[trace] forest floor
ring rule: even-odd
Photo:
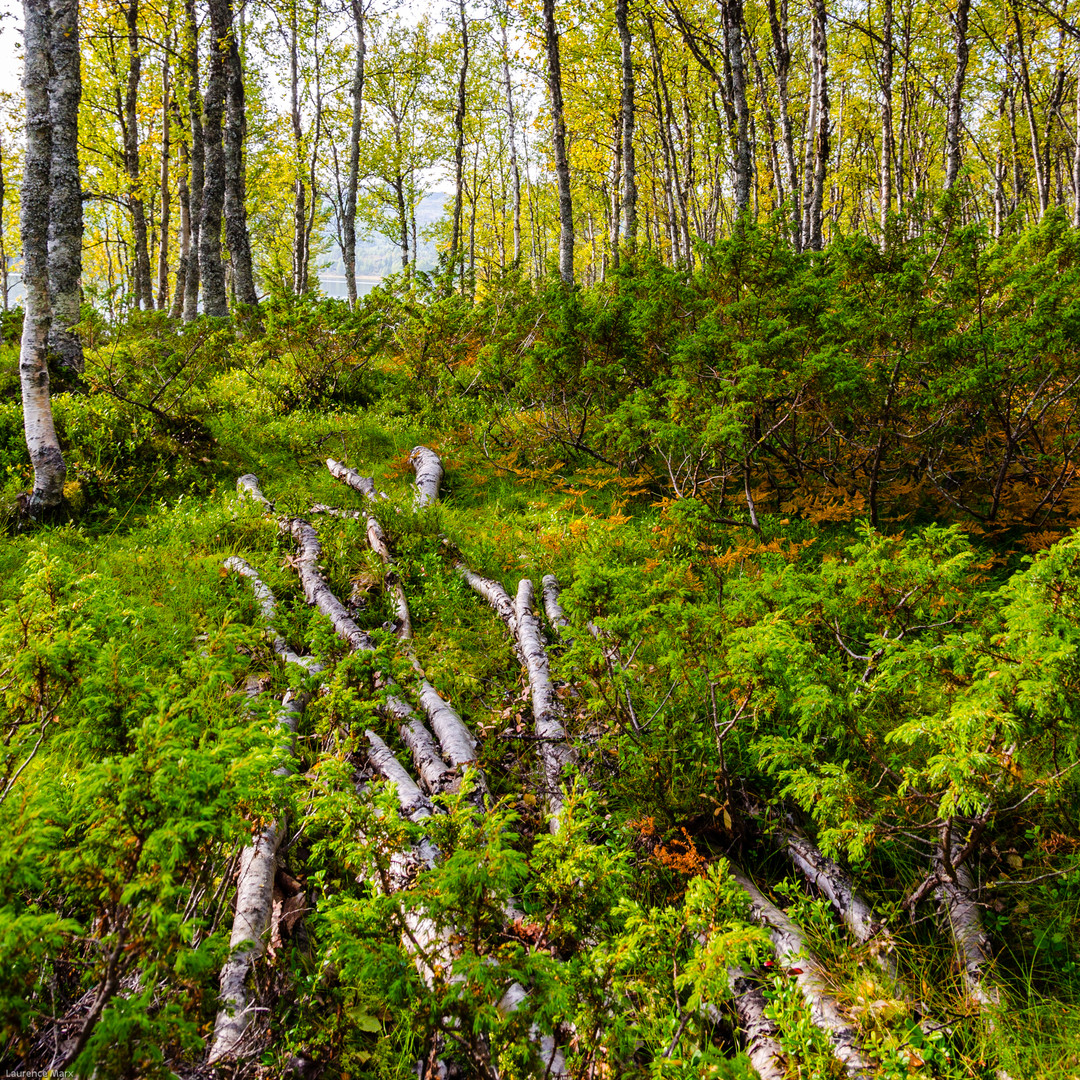
[[[864,525],[771,517],[760,536],[733,527],[702,541],[677,507],[583,463],[535,469],[449,401],[422,412],[386,393],[305,408],[284,374],[226,365],[202,376],[191,418],[169,421],[117,398],[117,358],[101,349],[95,393],[57,395],[55,406],[71,461],[72,523],[9,536],[0,545],[0,675],[7,713],[0,807],[0,874],[11,890],[0,905],[0,1064],[55,1068],[81,1037],[75,1072],[107,1076],[206,1075],[242,846],[282,816],[265,939],[246,992],[255,1007],[240,1063],[219,1063],[220,1075],[382,1076],[433,1075],[740,1076],[754,1064],[767,1076],[1080,1077],[1080,835],[1072,797],[1002,813],[970,867],[990,956],[971,981],[951,939],[945,899],[901,907],[931,871],[923,836],[905,844],[903,822],[877,820],[873,838],[858,829],[870,784],[845,792],[856,822],[821,828],[750,744],[785,735],[767,717],[806,716],[809,698],[781,700],[797,676],[766,672],[786,648],[794,666],[801,643],[756,648],[756,675],[740,684],[725,643],[731,631],[821,608],[783,594],[797,573],[814,581],[835,560],[870,561]],[[536,672],[520,660],[508,629],[462,575],[460,565],[516,594],[522,577],[533,581],[540,620],[542,578],[556,575],[568,624],[543,624],[556,708],[574,759],[561,797],[542,781],[545,741],[536,734]],[[476,738],[475,770],[431,784],[420,778],[385,703],[395,687],[420,710],[415,664]],[[784,835],[797,825],[848,868],[875,924],[860,940],[839,901],[786,858]],[[278,521],[301,518],[318,530],[321,573],[371,647],[350,648],[301,592],[302,554]],[[326,665],[315,675],[277,658],[251,584],[224,563],[243,558],[278,598],[273,628],[292,650]],[[424,814],[384,793],[370,729],[420,783]],[[0,403],[0,452],[9,498],[23,483],[16,402]],[[418,444],[436,451],[446,471],[438,501],[418,510],[410,454]],[[1024,567],[1020,555],[977,546],[978,595],[988,595]],[[731,971],[741,965],[765,1003],[754,1038]],[[284,736],[276,703],[287,689],[309,701],[293,737]],[[375,504],[330,475],[328,457],[374,480]],[[370,548],[364,514],[383,526],[393,565]],[[237,477],[254,474],[273,511],[237,494]],[[401,641],[397,586],[407,598],[414,638]],[[786,913],[802,937],[785,947],[776,920]],[[525,1005],[511,1009],[504,997],[511,982],[529,989]],[[785,601],[737,598],[750,581]],[[771,916],[740,886],[743,872],[756,882]]]

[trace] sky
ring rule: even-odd
[[[0,91],[9,91],[16,92],[20,90],[22,42],[21,37],[21,4],[7,0],[0,0]]]

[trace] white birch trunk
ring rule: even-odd
[[[802,970],[793,976],[809,1009],[812,1022],[826,1033],[834,1055],[851,1078],[870,1077],[870,1066],[859,1047],[857,1033],[829,993],[826,975],[818,960],[809,953],[800,932],[794,923],[774,905],[743,875],[733,871],[732,877],[750,897],[751,914],[755,921],[768,928],[779,961],[786,966],[793,965]]]
[[[514,647],[519,659],[523,666],[526,662],[518,641],[517,622],[514,602],[502,585],[496,581],[475,573],[463,563],[459,562],[456,567],[460,575],[475,592],[488,603],[510,631]]]
[[[761,988],[738,966],[728,968],[729,985],[733,996],[733,1003],[745,1041],[745,1051],[753,1067],[762,1080],[785,1080],[789,1075],[785,1054],[777,1036],[779,1032],[775,1023],[765,1016],[766,1002]]]
[[[66,467],[59,445],[52,414],[47,361],[47,343],[51,324],[47,248],[50,208],[50,180],[52,140],[49,105],[49,0],[24,0],[24,61],[23,82],[26,110],[26,140],[20,224],[23,251],[24,319],[19,366],[26,443],[34,472],[33,487],[24,509],[28,517],[35,520],[54,514],[62,508]]]
[[[533,610],[533,588],[531,580],[523,579],[519,584],[515,607],[518,644],[524,659],[530,690],[535,732],[542,766],[547,807],[551,818],[551,830],[557,831],[563,807],[561,788],[565,767],[573,763],[576,756],[566,741],[566,732],[562,721],[563,711],[550,676],[550,667],[539,621]]]
[[[565,638],[565,631],[570,628],[570,624],[562,608],[559,597],[561,590],[561,586],[556,576],[551,573],[542,577],[542,588],[541,593],[544,610],[549,623],[561,636]]]
[[[981,910],[975,899],[975,889],[967,864],[955,868],[955,882],[943,873],[937,892],[944,905],[965,988],[970,997],[984,1009],[995,1009],[1001,1005],[1000,991],[992,974],[993,955],[989,938],[984,929]]]
[[[412,639],[413,632],[407,599],[403,587],[397,577],[396,565],[389,548],[389,543],[377,519],[365,511],[361,514],[365,519],[366,533],[369,545],[380,557],[390,572],[386,582],[394,601],[398,637],[407,641]],[[331,459],[327,459],[326,464],[331,475],[350,486],[371,502],[377,501],[373,478],[361,476],[353,470]]]
[[[417,492],[416,503],[417,509],[423,509],[438,501],[440,488],[445,473],[441,461],[435,452],[424,446],[416,446],[410,454],[409,461],[415,472]]]
[[[334,630],[354,651],[374,651],[374,642],[353,620],[345,607],[332,591],[319,570],[318,563],[322,553],[317,534],[312,526],[301,519],[279,522],[280,529],[291,534],[300,549],[295,561],[305,598],[330,620]],[[434,792],[445,790],[455,779],[453,772],[440,757],[432,737],[410,706],[397,696],[389,695],[384,708],[399,724],[399,733],[411,752],[425,784]]]
[[[273,887],[277,864],[277,851],[285,834],[286,821],[283,817],[280,822],[262,829],[241,853],[237,882],[234,919],[230,939],[230,955],[220,972],[220,997],[222,1005],[217,1014],[208,1062],[213,1063],[228,1055],[235,1055],[242,1049],[244,1038],[254,1014],[254,1005],[246,985],[249,973],[265,951],[265,937],[269,927],[273,905]],[[269,633],[274,633],[272,624],[276,610],[276,598],[251,565],[236,556],[225,560],[224,567],[249,579]],[[290,651],[284,639],[275,634],[272,649],[285,661],[317,673],[322,668],[310,657],[302,657]],[[302,705],[290,692],[285,695],[278,717],[280,725],[295,734]],[[274,775],[283,775],[287,770],[283,765]]]
[[[875,963],[894,980],[899,976],[894,953],[895,943],[887,927],[875,917],[872,907],[855,889],[853,880],[845,870],[822,853],[810,840],[793,832],[784,831],[781,836],[786,854],[807,880],[824,894],[837,914],[859,943],[870,945]]]

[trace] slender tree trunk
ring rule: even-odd
[[[812,31],[811,42],[811,80],[810,95],[804,139],[803,192],[803,213],[801,227],[800,248],[805,249],[810,248],[813,229],[814,201],[814,146],[820,103],[820,71],[816,53],[817,34]]]
[[[206,314],[222,318],[228,314],[225,274],[222,256],[221,236],[225,185],[225,161],[223,141],[223,124],[227,83],[224,44],[216,28],[212,31],[207,84],[203,109],[204,175],[200,232],[200,270],[203,292],[203,307]]]
[[[816,101],[816,146],[813,157],[813,176],[812,195],[807,215],[808,225],[808,235],[804,238],[807,246],[818,252],[823,248],[823,208],[825,184],[830,150],[830,111],[828,85],[828,61],[825,0],[814,0],[812,11],[812,27],[814,62],[816,81],[815,97]],[[815,135],[811,129],[811,145]]]
[[[734,175],[735,229],[740,232],[751,210],[752,160],[749,132],[749,110],[747,97],[745,52],[743,44],[743,0],[721,0],[727,65],[730,72],[731,96],[735,119],[732,143],[734,151]]]
[[[893,127],[892,94],[893,66],[893,0],[884,0],[881,54],[879,62],[879,75],[882,96],[881,113],[881,139],[879,177],[879,223],[882,236],[882,250],[888,245],[886,237],[892,197],[892,161],[895,154]]]
[[[1038,210],[1040,221],[1048,208],[1049,178],[1044,167],[1040,151],[1038,126],[1035,114],[1027,52],[1025,47],[1023,27],[1015,5],[1010,5],[1013,23],[1015,29],[1021,80],[1021,89],[1025,112],[1028,122],[1033,165],[1035,175]]]
[[[543,15],[552,119],[553,123],[553,150],[558,189],[560,230],[559,251],[559,270],[562,280],[568,284],[574,284],[574,227],[569,165],[566,143],[566,129],[563,102],[559,43],[554,14],[554,0],[543,0]]]
[[[350,136],[349,170],[347,180],[346,197],[342,224],[343,254],[348,302],[351,309],[355,309],[357,301],[356,268],[356,220],[359,174],[360,140],[362,121],[362,107],[365,78],[366,54],[366,15],[362,0],[352,0],[352,10],[356,35],[356,57],[351,91],[352,103],[352,120]]]
[[[970,0],[958,0],[953,22],[956,61],[946,120],[946,168],[945,187],[950,191],[958,179],[961,163],[962,98],[970,50],[968,38],[968,28],[970,8]]]
[[[296,4],[294,0],[290,12],[289,56],[290,84],[290,112],[294,146],[295,169],[293,221],[293,271],[292,290],[297,296],[307,292],[308,257],[305,248],[307,213],[304,173],[305,159],[302,151],[303,139],[299,101],[299,49]]]
[[[512,83],[509,62],[508,33],[508,9],[500,13],[500,25],[502,41],[502,72],[506,98],[510,162],[512,183],[514,264],[519,266],[521,251],[521,177],[516,144],[516,115],[514,105]]]
[[[190,156],[189,200],[190,240],[188,260],[185,270],[183,312],[183,320],[188,323],[197,317],[201,274],[201,231],[204,179],[205,149],[202,125],[198,46],[198,29],[195,11],[195,0],[184,0],[187,24],[188,111],[191,143]]]
[[[176,260],[176,287],[173,292],[173,305],[168,315],[172,319],[179,319],[184,313],[184,298],[187,293],[191,259],[191,194],[188,188],[188,175],[191,170],[191,156],[186,139],[180,138],[180,174],[176,184],[176,192],[180,207],[180,227],[178,237],[180,252]],[[183,131],[183,124],[180,120],[180,110],[174,93],[173,98],[173,118],[178,132]]]
[[[6,194],[2,140],[0,138],[0,303],[5,316],[9,311],[9,281],[8,258],[5,238],[4,209]],[[0,344],[4,341],[3,327],[0,327]]]
[[[632,40],[628,23],[628,0],[616,0],[616,18],[620,42],[620,55],[622,80],[621,103],[622,129],[622,203],[623,225],[628,250],[633,256],[637,248],[637,205],[638,197],[634,141],[635,119],[635,78],[633,65]]]
[[[255,287],[246,211],[246,179],[243,153],[246,134],[246,112],[242,60],[239,52],[232,0],[210,0],[209,6],[214,47],[223,54],[226,78],[225,125],[223,138],[225,235],[232,268],[236,298],[242,305],[253,306],[259,303]]]
[[[793,246],[797,250],[801,250],[801,209],[798,170],[795,152],[794,132],[791,117],[788,83],[791,60],[791,54],[788,36],[788,15],[787,0],[780,0],[779,8],[776,0],[768,0],[768,10],[773,54],[776,71],[781,134],[785,155],[788,195],[791,201],[791,233]]]
[[[622,184],[623,153],[622,128],[622,118],[621,113],[615,116],[609,214],[609,249],[612,268],[618,268],[620,261],[620,235],[621,217],[620,192]],[[606,273],[608,261],[606,256],[603,261],[602,276],[606,278]]]
[[[20,224],[23,251],[24,321],[20,355],[20,376],[26,441],[34,472],[34,484],[23,510],[34,521],[61,510],[66,468],[56,435],[51,408],[47,359],[51,311],[49,296],[48,244],[53,130],[50,115],[50,21],[48,0],[24,0],[24,63],[23,82],[26,110],[26,136]],[[70,134],[66,126],[57,138]]]
[[[50,25],[52,72],[49,87],[49,121],[51,128],[51,151],[48,229],[48,269],[51,318],[48,345],[58,367],[76,375],[83,371],[84,364],[82,344],[74,328],[80,321],[80,287],[83,225],[82,194],[78,154],[78,112],[81,95],[81,78],[78,21],[78,0],[52,0]]]
[[[1073,204],[1072,223],[1074,228],[1080,228],[1080,76],[1076,83],[1075,126],[1074,133],[1075,140],[1072,163],[1072,176],[1074,200]]]
[[[395,193],[398,218],[402,269],[407,271],[409,267],[409,239],[408,216],[404,193],[405,187],[405,178],[399,175],[393,185]]]
[[[136,307],[145,310],[151,309],[153,305],[145,205],[141,194],[138,115],[138,90],[141,74],[141,57],[138,24],[139,0],[131,0],[125,9],[129,58],[129,63],[124,104],[124,156],[129,188],[129,203],[132,215],[135,250],[134,277],[134,294]]]
[[[454,151],[455,185],[447,284],[452,281],[455,267],[459,258],[463,207],[464,175],[464,123],[466,104],[466,84],[469,61],[469,45],[468,26],[464,0],[458,0],[458,7],[462,54],[459,71],[454,119]]]
[[[158,310],[166,310],[168,303],[169,239],[171,200],[170,175],[171,93],[168,52],[162,64],[162,135],[160,169],[160,241],[157,270],[156,303]]]

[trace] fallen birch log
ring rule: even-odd
[[[416,446],[409,456],[409,463],[414,470],[417,490],[416,505],[417,509],[423,509],[438,501],[440,488],[444,474],[444,470],[439,456],[429,448],[424,446]]]
[[[415,824],[431,815],[430,803],[383,741],[372,731],[365,734],[369,741],[368,759],[375,771],[386,780],[394,784],[401,812]],[[406,943],[412,952],[422,978],[431,986],[436,963],[448,970],[454,961],[447,944],[454,936],[452,927],[441,933],[432,921],[422,916],[412,915],[406,917]],[[530,1036],[539,1050],[546,1077],[563,1078],[567,1076],[565,1061],[552,1036],[542,1034],[534,1027]],[[505,1014],[513,1012],[526,1000],[528,993],[520,983],[513,982],[499,1001],[498,1008]],[[419,862],[428,869],[434,867],[439,851],[424,837],[416,849]],[[404,861],[402,867],[393,877],[395,890],[407,887],[412,866]]]
[[[524,659],[530,690],[535,732],[538,737],[548,808],[552,818],[552,830],[556,831],[562,811],[561,785],[566,767],[574,762],[576,756],[567,742],[562,710],[551,679],[548,655],[542,638],[539,620],[533,610],[533,587],[530,579],[523,579],[519,584],[515,605],[515,617],[519,646]]]
[[[221,1005],[216,1018],[208,1060],[211,1064],[240,1050],[254,1014],[254,1005],[246,984],[252,969],[264,953],[273,905],[273,889],[277,866],[277,853],[285,832],[286,823],[284,817],[279,821],[259,831],[251,844],[242,851],[239,862],[233,924],[230,937],[230,953],[220,972],[219,990]],[[231,557],[224,562],[225,567],[249,580],[269,633],[273,634],[273,622],[276,611],[276,598],[251,565],[237,557]],[[295,735],[302,704],[290,691],[285,696],[278,719],[281,726]],[[312,658],[300,656],[290,651],[283,638],[274,634],[273,649],[284,661],[314,672],[321,670]],[[288,770],[284,765],[275,771],[275,775],[285,775]]]
[[[729,985],[733,996],[732,1001],[745,1042],[744,1049],[754,1069],[762,1080],[785,1080],[789,1075],[785,1053],[777,1037],[779,1032],[774,1022],[765,1015],[766,1002],[761,987],[741,967],[733,966],[728,968]]]
[[[1000,990],[992,973],[993,955],[990,940],[984,928],[981,910],[975,899],[975,888],[967,863],[954,868],[955,881],[944,874],[936,891],[943,904],[967,993],[983,1010],[999,1008],[1001,1002]]]
[[[374,642],[353,620],[345,607],[329,587],[318,566],[322,551],[317,533],[311,525],[300,518],[279,523],[279,527],[292,535],[299,548],[295,563],[306,600],[329,619],[336,633],[355,651],[375,651]],[[456,779],[456,773],[442,760],[431,734],[407,702],[392,694],[385,700],[385,710],[398,722],[400,735],[412,754],[417,768],[429,791],[438,792],[447,789]]]
[[[808,838],[790,829],[780,829],[775,837],[793,864],[807,880],[825,896],[840,919],[859,943],[867,946],[875,963],[894,981],[900,976],[895,955],[895,941],[887,926],[875,916],[872,906],[856,891],[853,879],[839,864],[825,856]]]
[[[452,766],[462,772],[466,766],[476,763],[478,743],[459,715],[440,695],[426,678],[418,662],[413,657],[413,664],[420,677],[419,702],[427,717],[443,751]],[[332,475],[364,495],[371,501],[375,501],[376,495],[373,481],[331,459],[327,459],[327,466]],[[368,543],[388,567],[397,569],[386,537],[373,515],[365,513]],[[393,586],[399,623],[402,628],[398,633],[405,641],[412,638],[411,618],[406,595],[400,581],[394,581]],[[480,794],[487,793],[486,779],[477,770],[477,789]]]
[[[748,895],[753,919],[768,929],[779,961],[789,968],[809,1009],[811,1019],[828,1037],[833,1054],[852,1078],[862,1078],[871,1076],[871,1068],[858,1043],[858,1035],[829,993],[824,970],[819,962],[809,951],[797,926],[762,894],[746,876],[733,870],[732,877]]]

